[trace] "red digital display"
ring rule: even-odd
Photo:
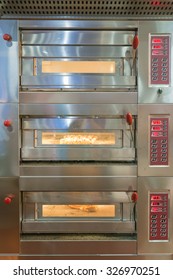
[[[163,49],[163,46],[159,44],[160,45],[154,45],[153,44],[152,49]]]
[[[161,200],[161,196],[157,195],[152,195],[151,198],[151,200]]]
[[[152,132],[151,135],[153,137],[162,137],[163,135],[163,133],[161,132]]]
[[[152,43],[162,43],[162,39],[160,38],[153,38],[152,41]]]
[[[163,207],[158,207],[154,206],[156,207],[151,207],[151,212],[164,212],[162,208]]]
[[[162,206],[162,203],[160,202],[155,201],[151,203],[151,206]]]
[[[162,129],[162,127],[160,126],[152,126],[152,130],[155,131],[161,131]]]
[[[162,125],[162,121],[160,120],[152,120],[152,125]]]
[[[159,50],[153,50],[152,53],[152,55],[163,55],[163,51]]]

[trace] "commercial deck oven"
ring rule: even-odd
[[[0,25],[0,211],[0,257],[15,256],[19,258],[39,256],[79,256],[141,259],[145,258],[172,259],[173,253],[173,76],[172,63],[173,25],[170,1],[0,1],[1,16]]]

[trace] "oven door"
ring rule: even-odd
[[[119,233],[135,233],[135,204],[132,200],[132,192],[127,192],[123,191],[119,192],[112,191],[112,192],[55,192],[48,191],[44,192],[28,192],[26,191],[22,193],[22,203],[23,207],[22,220],[22,232],[25,233],[112,233],[110,232]]]
[[[111,118],[85,117],[74,117],[34,118],[22,118],[22,142],[21,153],[22,161],[31,161],[35,160],[44,161],[102,161],[135,161],[135,132],[134,134],[135,121],[133,124],[133,128],[126,124],[124,117]]]

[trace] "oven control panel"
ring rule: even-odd
[[[169,118],[167,117],[151,117],[150,120],[150,165],[154,166],[156,165],[163,166],[168,165],[168,128]]]
[[[158,240],[168,240],[168,192],[162,192],[160,193],[150,193],[150,217],[149,236],[149,240],[151,241]]]
[[[150,72],[149,70],[150,76],[150,84],[151,86],[156,85],[162,85],[169,86],[170,84],[170,35],[150,35]]]

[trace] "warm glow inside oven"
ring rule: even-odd
[[[42,132],[42,141],[41,141],[43,145],[91,145],[114,145],[116,141],[115,138],[115,133],[98,133],[92,132],[94,133],[88,132],[84,132],[80,133],[76,132],[71,133],[48,132],[44,132],[46,131]]]
[[[116,208],[115,205],[94,205],[72,204],[70,205],[42,205],[42,217],[48,217],[46,218],[57,217],[81,217],[85,217],[90,218],[95,217],[99,218],[106,217],[115,217],[116,214],[115,211]]]

